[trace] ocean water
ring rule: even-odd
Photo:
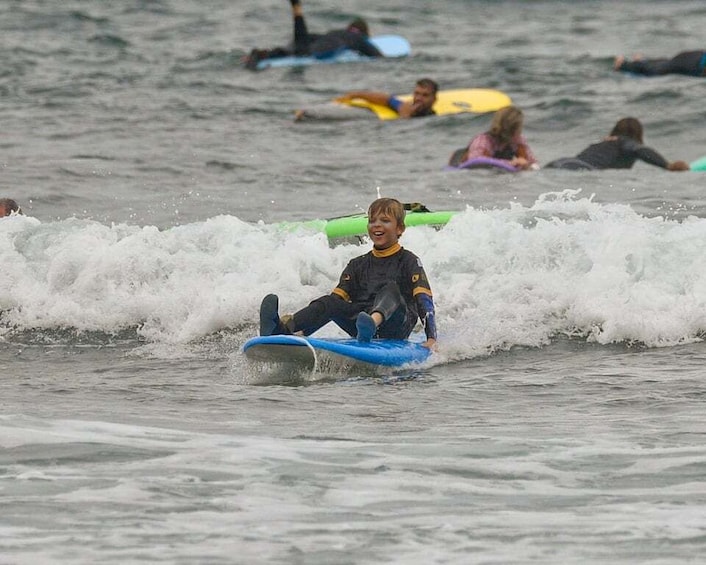
[[[447,157],[488,125],[489,116],[464,115],[385,123],[369,118],[295,124],[292,111],[357,87],[409,93],[418,77],[431,76],[445,88],[481,87],[502,89],[525,111],[525,135],[541,163],[573,154],[606,135],[619,117],[636,116],[645,126],[645,142],[672,160],[706,156],[706,81],[687,77],[636,78],[611,71],[615,54],[660,56],[703,47],[706,6],[700,1],[508,1],[438,0],[430,3],[304,1],[310,29],[339,27],[355,15],[366,15],[374,33],[404,34],[414,47],[409,59],[250,73],[238,61],[252,48],[286,43],[292,30],[287,2],[162,0],[117,2],[0,0],[0,93],[2,186],[0,196],[18,199],[26,214],[0,220],[0,564],[101,563],[463,564],[470,563],[699,563],[706,550],[706,371],[706,198],[703,172],[669,173],[642,163],[627,171],[444,172]],[[314,230],[286,230],[276,224],[363,211],[380,194],[460,213],[443,229],[409,228],[401,242],[422,258],[434,289],[440,333],[440,349],[425,366],[393,372],[274,373],[245,361],[239,347],[257,331],[257,307],[265,293],[277,293],[286,312],[332,289],[348,259],[368,251],[368,243],[330,242]]]

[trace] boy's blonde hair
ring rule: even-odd
[[[406,214],[404,205],[397,200],[392,198],[379,198],[372,203],[369,207],[367,215],[370,219],[373,215],[382,214],[395,218],[398,226],[403,229],[405,228],[405,218]]]

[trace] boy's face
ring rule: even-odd
[[[398,224],[395,218],[383,212],[372,214],[368,219],[368,227],[367,225],[368,234],[376,249],[386,249],[395,244],[404,230]]]

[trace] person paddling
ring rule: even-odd
[[[367,23],[362,17],[355,18],[345,29],[335,29],[323,34],[315,34],[309,32],[303,15],[303,11],[300,0],[290,0],[294,25],[294,32],[293,43],[287,47],[276,47],[268,49],[254,49],[243,60],[247,69],[256,71],[259,62],[266,59],[272,59],[290,56],[311,56],[322,58],[333,54],[344,49],[348,49],[369,57],[383,57],[382,53],[369,41],[369,28]]]

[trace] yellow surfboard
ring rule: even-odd
[[[461,113],[482,113],[493,112],[512,104],[510,97],[503,92],[492,89],[471,88],[473,89],[440,90],[437,94],[437,100],[433,108],[437,115],[445,115]],[[379,119],[384,120],[398,119],[399,115],[393,110],[388,107],[371,103],[361,99],[355,99],[340,104],[368,109],[376,114]],[[412,94],[397,96],[404,101],[412,100]]]

